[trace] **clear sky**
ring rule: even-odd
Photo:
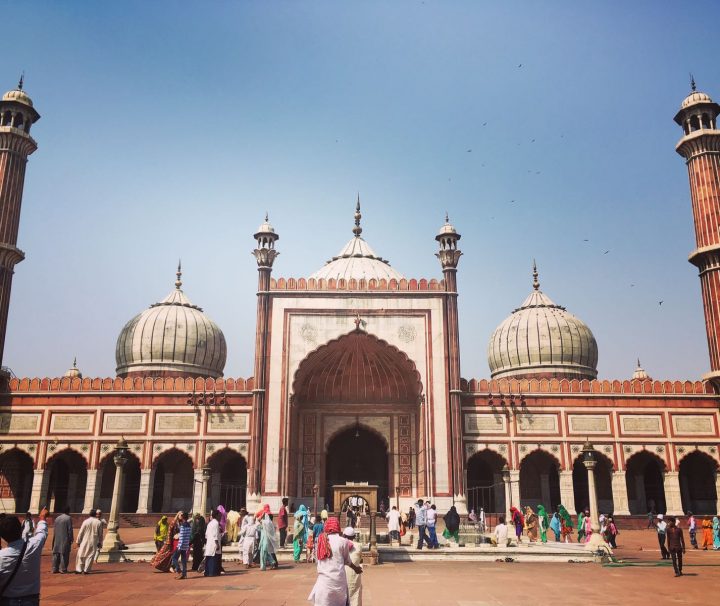
[[[462,375],[487,378],[486,346],[493,329],[530,293],[532,259],[537,258],[543,291],[590,325],[598,341],[600,378],[629,378],[638,356],[653,378],[698,379],[709,366],[698,276],[686,257],[695,247],[686,170],[674,147],[682,132],[671,120],[689,89],[689,71],[694,72],[699,89],[720,98],[718,2],[479,2],[475,1],[237,2],[4,2],[1,10],[17,18],[4,21],[0,84],[10,90],[25,69],[26,87],[43,119],[32,130],[40,148],[29,161],[18,245],[28,256],[15,270],[5,363],[21,376],[59,376],[76,356],[85,376],[114,376],[116,337],[126,321],[173,289],[175,265],[182,256],[186,294],[222,328],[228,342],[227,376],[250,376],[253,364],[256,274],[252,236],[267,209],[280,238],[274,277],[308,276],[350,239],[356,193],[362,197],[364,238],[407,277],[441,277],[434,238],[446,211],[462,236],[459,274]]]

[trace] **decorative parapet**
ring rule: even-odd
[[[461,383],[461,390],[468,395],[545,393],[552,394],[613,394],[636,395],[714,395],[714,391],[710,382],[693,381],[626,380],[622,381],[618,380],[538,379],[473,379],[469,380],[463,379]]]
[[[78,378],[63,377],[59,378],[14,378],[9,381],[9,393],[36,392],[96,392],[100,391],[113,392],[146,392],[150,391],[161,392],[251,392],[254,387],[254,378],[229,378],[225,379],[172,377],[168,378],[137,377],[115,378]]]
[[[293,291],[418,291],[440,292],[445,290],[444,280],[410,279],[394,279],[388,280],[384,279],[343,279],[287,278],[272,278],[270,282],[270,290]]]

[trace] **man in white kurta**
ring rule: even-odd
[[[218,511],[213,511],[211,520],[206,527],[206,543],[204,552],[205,560],[205,576],[216,576],[220,573],[219,568],[219,556],[221,553],[221,534],[219,522],[220,514]]]
[[[256,534],[259,528],[259,524],[253,515],[247,515],[243,520],[240,532],[238,536],[239,542],[239,550],[242,556],[243,564],[248,568],[252,567],[252,561],[256,539]]]
[[[78,549],[76,556],[76,574],[86,574],[90,572],[95,558],[95,552],[102,540],[103,525],[100,519],[96,518],[96,510],[91,510],[88,517],[84,520],[80,528],[77,539]]]
[[[400,513],[397,509],[396,506],[392,506],[392,509],[387,513],[386,517],[388,526],[389,536],[390,541],[397,540],[400,544]]]

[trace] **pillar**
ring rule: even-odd
[[[208,507],[208,495],[210,475],[210,468],[206,465],[202,470],[202,476],[201,499],[201,513],[205,516],[207,516],[209,512]],[[250,509],[247,511],[254,511],[254,509]]]
[[[614,515],[630,515],[626,478],[626,472],[621,470],[612,472],[612,490],[614,506]]]
[[[573,472],[564,470],[559,472],[560,493],[561,501],[568,513],[572,515],[576,515],[573,481],[572,476]]]
[[[42,506],[46,505],[50,475],[50,471],[43,469],[35,469],[33,473],[33,480],[31,492],[30,506],[30,511],[34,513],[39,512]]]
[[[84,500],[84,505],[82,509],[82,514],[88,514],[90,510],[96,508],[98,504],[98,495],[101,482],[98,482],[98,475],[100,470],[96,469],[89,469],[87,472],[87,478],[85,495]],[[100,479],[102,476],[100,473]]]
[[[684,515],[682,507],[679,478],[679,473],[677,472],[667,471],[664,475],[664,486],[666,509],[666,515]]]
[[[147,514],[152,511],[153,485],[154,472],[150,469],[141,469],[140,476],[140,486],[139,491],[137,513],[140,514]]]
[[[545,473],[546,474],[540,474],[541,494],[542,503],[548,505],[546,506],[551,507],[551,496],[550,489],[549,474]]]
[[[173,507],[172,503],[173,487],[173,473],[166,472],[164,475],[163,493],[162,506],[162,512],[168,512],[172,511]]]
[[[510,499],[506,503],[506,514],[508,513],[511,505],[513,505],[519,508],[521,503],[520,482],[520,470],[510,470]]]
[[[193,480],[193,503],[192,508],[193,512],[197,512],[204,513],[202,505],[203,479],[203,471],[201,467],[200,469],[194,469]]]

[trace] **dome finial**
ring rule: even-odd
[[[176,289],[180,290],[182,285],[182,279],[181,281],[182,276],[181,261],[179,258],[178,265],[176,276],[177,278],[175,284]]]
[[[354,217],[355,221],[355,226],[353,229],[354,236],[359,238],[362,232],[362,229],[360,225],[360,221],[362,216],[360,210],[360,204],[359,191],[357,197],[356,209]]]
[[[76,369],[77,369],[77,359],[75,355],[73,362],[73,368]]]
[[[446,210],[445,219],[445,224],[449,224],[449,214]]]
[[[269,213],[270,212],[266,211],[265,216],[265,222],[269,222]]]
[[[18,84],[18,90],[23,90],[24,82],[24,70],[23,70],[20,77]]]
[[[533,259],[533,286],[534,290],[538,291],[540,287],[540,284],[538,280],[538,274],[537,267],[535,259]]]
[[[694,93],[696,90],[696,85],[693,74],[691,72],[690,74],[691,82],[690,80],[691,85],[691,89]]]

